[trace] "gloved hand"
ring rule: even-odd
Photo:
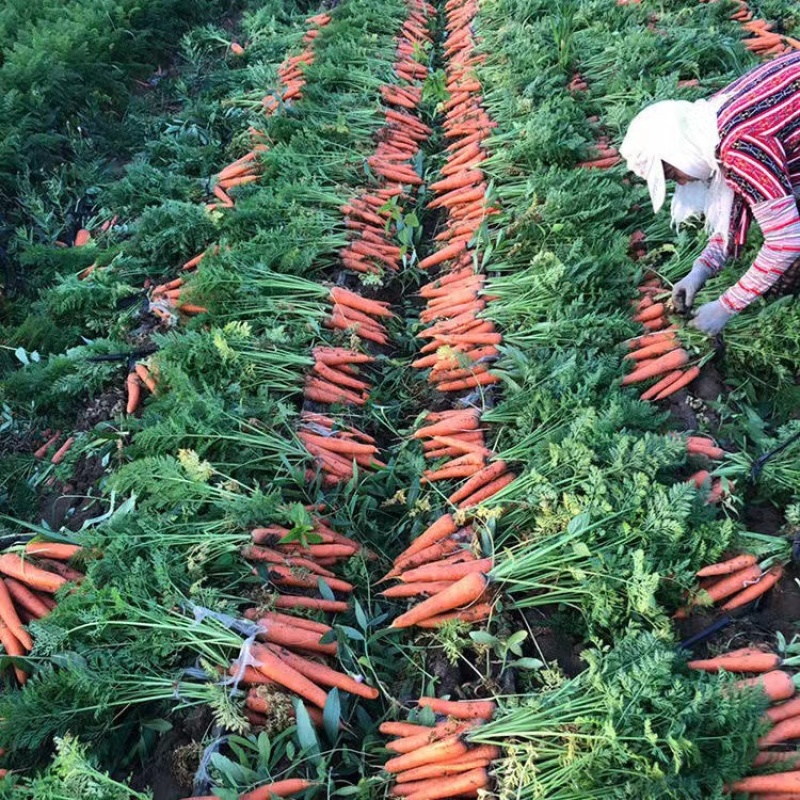
[[[700,307],[692,320],[689,324],[707,335],[713,336],[718,334],[735,314],[735,312],[730,311],[724,306],[720,300],[707,303]]]
[[[710,269],[700,262],[696,261],[691,270],[687,275],[673,286],[672,295],[673,304],[679,313],[685,313],[692,308],[695,296],[705,284],[712,273]]]

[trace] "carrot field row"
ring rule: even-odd
[[[344,0],[324,7],[247,0],[188,30],[149,79],[119,60],[119,80],[132,94],[126,156],[81,147],[81,133],[51,120],[69,141],[74,176],[49,166],[20,190],[7,260],[31,285],[4,288],[0,393],[0,637],[4,685],[0,700],[1,793],[4,797],[265,800],[272,797],[543,798],[789,798],[799,791],[794,551],[800,516],[796,463],[798,307],[793,296],[768,300],[732,321],[720,343],[700,334],[673,311],[669,292],[703,247],[700,225],[677,232],[650,212],[646,188],[631,179],[617,151],[631,116],[653,99],[710,95],[756,62],[796,48],[792,10],[782,2],[552,3],[541,0]],[[710,300],[743,268],[748,253],[704,289]],[[25,41],[8,11],[9,36]]]

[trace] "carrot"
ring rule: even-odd
[[[744,568],[736,572],[726,576],[708,589],[704,591],[714,603],[727,598],[756,581],[761,577],[762,572],[759,566],[756,564]]]
[[[400,772],[430,763],[445,763],[467,752],[468,747],[457,734],[426,746],[421,747],[414,751],[388,760],[384,766],[385,771],[392,773]]]
[[[795,716],[785,719],[778,723],[766,734],[758,740],[758,747],[762,749],[790,740],[800,738],[800,716]]]
[[[302,608],[335,613],[338,612],[345,612],[350,608],[347,602],[306,597],[302,596],[276,595],[271,598],[275,608],[293,609]]]
[[[278,585],[310,589],[318,589],[318,576],[306,576],[293,573],[291,569],[277,565],[270,565],[268,570],[271,581]],[[330,578],[323,578],[326,584],[334,591],[338,591],[344,593],[350,593],[353,589],[353,585],[342,580]]]
[[[477,430],[480,426],[480,421],[476,412],[466,412],[465,413],[452,416],[446,419],[420,428],[414,432],[413,437],[416,439],[447,436],[464,432]]]
[[[320,643],[323,634],[318,631],[312,631],[297,625],[293,626],[273,621],[264,626],[264,630],[258,635],[261,640],[290,648],[310,651],[315,653],[336,654],[338,647],[336,642],[325,644]]]
[[[713,672],[717,672],[721,669],[731,672],[742,672],[763,673],[778,668],[781,663],[781,658],[776,654],[753,650],[748,653],[743,653],[736,656],[725,654],[709,659],[689,661],[687,666],[692,669]]]
[[[740,680],[735,684],[738,688],[758,687],[762,689],[768,699],[773,703],[791,698],[795,693],[795,685],[791,675],[784,671],[780,670],[774,670],[752,678]]]
[[[333,302],[342,304],[375,316],[383,316],[390,317],[394,315],[388,310],[388,304],[372,300],[369,300],[354,292],[351,292],[341,287],[333,286],[330,291],[330,295]]]
[[[458,775],[425,781],[425,786],[420,788],[412,794],[407,796],[409,800],[436,800],[463,795],[475,795],[479,789],[486,789],[489,785],[489,774],[484,766]]]
[[[665,311],[665,307],[663,303],[654,303],[654,304],[642,310],[634,317],[634,321],[641,322],[646,322],[661,317]]]
[[[269,646],[285,663],[310,680],[319,685],[335,687],[361,697],[372,700],[378,699],[379,694],[378,689],[360,682],[343,673],[337,672],[324,664],[309,660],[291,652],[285,648]]]
[[[435,562],[462,548],[463,544],[467,537],[458,536],[454,536],[436,543],[412,556],[400,560],[387,575],[386,578],[396,577],[402,570],[412,569],[427,564]]]
[[[484,592],[488,584],[488,577],[480,572],[471,572],[458,580],[449,587],[415,606],[411,609],[394,620],[390,627],[400,628],[413,626],[417,621],[427,619],[436,615],[448,612],[456,608],[467,606],[476,601]]]
[[[785,793],[794,792],[800,793],[800,771],[789,771],[760,776],[750,776],[732,783],[729,788],[732,792],[754,793],[773,792]]]
[[[310,781],[302,779],[289,779],[263,785],[249,792],[240,795],[239,800],[273,800],[273,795],[282,798],[305,791],[315,785]]]
[[[396,777],[397,784],[401,785],[405,783],[417,781],[439,776],[464,772],[479,766],[487,766],[500,757],[501,752],[498,747],[487,745],[471,748],[462,756],[443,764],[436,764],[426,765],[401,772]]]
[[[23,583],[32,588],[52,594],[67,582],[64,578],[41,569],[23,560],[18,556],[12,553],[0,554],[0,572]]]
[[[425,530],[420,536],[416,538],[406,550],[395,560],[395,564],[400,563],[403,558],[413,555],[445,538],[455,533],[458,529],[454,522],[452,515],[446,514],[440,517]]]
[[[652,377],[656,377],[684,366],[689,362],[689,355],[685,349],[680,348],[647,363],[639,365],[638,369],[622,378],[622,385],[628,385],[632,383],[640,382]]]
[[[493,558],[485,558],[477,561],[447,567],[439,564],[430,564],[403,572],[398,578],[401,582],[406,583],[442,581],[456,581],[473,572],[489,573],[493,565]]]
[[[647,390],[643,392],[640,399],[644,401],[648,401],[654,399],[660,392],[668,387],[683,376],[684,371],[680,369],[671,372]]]
[[[23,584],[11,578],[5,578],[4,581],[9,593],[17,605],[29,612],[34,618],[41,618],[49,614],[50,608]]]
[[[91,235],[89,231],[84,228],[80,228],[76,234],[74,242],[74,246],[77,247],[85,246],[91,239]]]
[[[788,718],[796,716],[800,716],[800,696],[781,704],[771,706],[766,712],[766,716],[769,721],[774,724]]]
[[[428,269],[441,263],[447,260],[455,258],[466,251],[466,242],[457,242],[459,243],[447,246],[423,259],[418,264],[419,269]]]
[[[757,583],[748,587],[736,595],[721,607],[725,611],[738,608],[751,602],[764,594],[778,582],[782,576],[783,570],[779,564],[769,569]]]
[[[483,719],[488,720],[492,718],[497,708],[495,701],[474,700],[468,701],[452,701],[423,696],[419,698],[418,705],[423,708],[431,708],[435,713],[464,720],[475,719]]]
[[[699,376],[701,369],[697,366],[693,366],[687,370],[683,375],[660,392],[654,398],[656,401],[665,399],[689,384]]]
[[[436,725],[418,733],[398,738],[386,745],[387,749],[400,754],[412,752],[419,748],[451,736],[463,733],[474,726],[463,722],[455,721],[448,721]]]
[[[25,657],[25,652],[23,646],[4,622],[0,619],[0,640],[8,655],[14,657]],[[23,686],[26,682],[28,677],[26,672],[17,666],[14,666],[14,671],[18,681]]]
[[[51,464],[58,464],[62,462],[75,441],[75,437],[70,436],[51,458]]]
[[[40,542],[29,542],[25,548],[25,554],[32,556],[37,556],[59,560],[67,561],[83,550],[81,546],[69,544],[38,541]]]
[[[456,620],[468,624],[484,620],[489,618],[493,611],[493,604],[484,602],[475,604],[469,608],[436,615],[426,619],[418,621],[416,625],[421,628],[427,629],[436,628],[446,623]]]
[[[264,647],[258,646],[253,649],[257,654],[256,670],[269,679],[300,696],[317,706],[323,709],[328,696],[321,688],[291,667],[286,664],[271,651]]]
[[[323,634],[330,632],[332,628],[326,624],[317,622],[307,618],[284,614],[278,612],[251,608],[244,611],[244,616],[248,619],[267,625],[273,622],[277,622],[286,625],[293,625]]]
[[[753,767],[767,766],[769,765],[790,763],[790,767],[796,767],[800,761],[800,752],[796,751],[765,751],[759,753],[753,761]],[[785,797],[783,794],[781,797]]]
[[[6,625],[13,635],[28,652],[32,649],[33,643],[29,634],[24,628],[16,610],[13,599],[5,582],[0,579],[0,621]]]
[[[640,361],[648,359],[668,353],[679,346],[677,340],[667,338],[651,344],[633,351],[624,356],[624,360]]]

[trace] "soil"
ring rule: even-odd
[[[212,715],[209,708],[203,706],[172,714],[173,728],[161,737],[154,751],[143,766],[133,774],[130,785],[135,790],[143,791],[148,787],[152,792],[154,800],[179,800],[190,795],[192,791],[192,782],[199,763],[202,747],[196,746],[207,734],[212,725]]]
[[[75,431],[87,431],[92,429],[98,424],[112,419],[118,414],[125,411],[125,397],[123,389],[114,387],[109,389],[91,400],[78,416],[75,425]]]
[[[546,607],[541,608],[527,609],[520,612],[531,635],[532,643],[532,651],[529,656],[537,658],[549,664],[555,662],[558,666],[568,677],[573,677],[585,670],[585,665],[581,658],[581,653],[584,647],[580,642],[572,638],[564,631],[558,630],[552,626],[552,612]]]

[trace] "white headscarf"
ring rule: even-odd
[[[674,100],[657,102],[643,109],[632,121],[620,149],[621,155],[626,159],[629,169],[647,182],[654,211],[658,211],[665,201],[666,185],[662,160],[695,179],[683,185],[676,185],[671,207],[672,223],[678,226],[690,217],[705,215],[707,230],[712,233],[720,233],[727,243],[734,194],[724,179],[715,154],[720,139],[716,112],[726,99],[720,95],[710,101],[700,100],[693,102]]]

